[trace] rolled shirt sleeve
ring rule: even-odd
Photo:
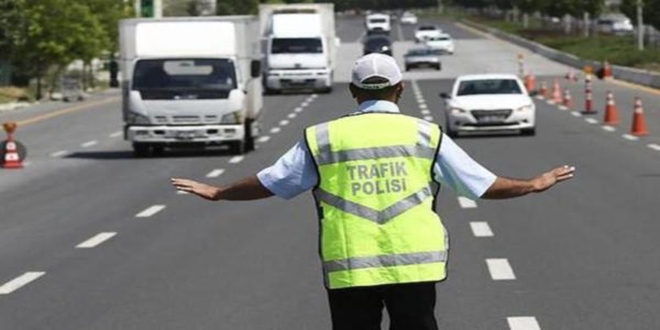
[[[304,141],[300,141],[288,151],[270,167],[264,169],[257,174],[259,181],[270,191],[277,196],[286,199],[291,199],[308,190],[312,189],[318,183],[318,175],[311,155]]]
[[[436,163],[434,169],[434,175],[436,180],[451,187],[459,195],[472,199],[478,199],[487,191],[497,178],[497,176],[475,161],[448,136],[443,135],[442,141],[439,153],[436,159]]]

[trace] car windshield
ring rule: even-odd
[[[366,43],[367,48],[371,48],[384,46],[388,46],[392,43],[386,38],[371,38],[367,40]]]
[[[317,53],[315,54],[323,53],[323,49],[321,39],[317,38],[277,38],[272,40],[271,53],[273,54],[298,53]]]
[[[382,18],[374,18],[369,20],[370,23],[386,23],[386,19]]]
[[[211,89],[230,90],[236,88],[236,79],[233,61],[228,59],[151,59],[147,60],[140,60],[135,65],[133,90],[152,89]]]
[[[419,31],[431,31],[436,30],[438,29],[434,26],[421,26],[419,29]]]
[[[485,94],[521,94],[522,92],[519,85],[516,80],[510,79],[489,79],[485,80],[469,80],[460,82],[457,93],[457,96],[461,96]]]

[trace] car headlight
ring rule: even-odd
[[[237,111],[233,112],[223,115],[221,119],[221,124],[239,124],[243,122],[243,118],[242,111]]]
[[[451,114],[463,114],[467,113],[467,111],[463,109],[455,107],[450,108],[450,110]]]
[[[147,116],[133,112],[129,111],[128,113],[127,111],[127,122],[131,124],[138,125],[150,125],[151,123],[150,119]]]
[[[528,111],[534,110],[533,109],[533,105],[527,105],[520,107],[516,109],[517,112]]]

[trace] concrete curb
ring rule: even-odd
[[[575,56],[517,36],[467,20],[461,20],[462,23],[470,27],[492,35],[498,38],[512,43],[527,49],[547,58],[566,65],[582,70],[583,67],[590,66],[597,68],[601,68],[601,63],[596,61],[586,60]],[[637,69],[628,67],[613,65],[612,68],[613,76],[617,79],[645,86],[656,88],[660,88],[660,74],[645,70]]]

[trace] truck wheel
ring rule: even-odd
[[[155,155],[159,156],[163,155],[165,147],[164,145],[152,145],[152,153]]]
[[[252,127],[252,120],[247,120],[245,124],[245,132],[244,145],[245,151],[251,151],[255,150],[255,140],[253,136]]]
[[[435,69],[438,71],[442,70],[441,69],[441,65],[439,64],[437,65],[436,65]]]
[[[246,145],[245,141],[235,141],[230,144],[230,153],[234,155],[241,155],[245,154],[246,150]]]
[[[148,144],[142,143],[133,143],[133,152],[136,157],[140,157],[140,158],[149,156],[149,154],[150,148]]]
[[[534,128],[529,128],[527,129],[523,129],[521,130],[521,134],[524,136],[535,136],[536,133],[536,129]]]
[[[323,89],[322,90],[321,92],[325,94],[329,94],[332,93],[333,89],[332,87],[328,87]]]

